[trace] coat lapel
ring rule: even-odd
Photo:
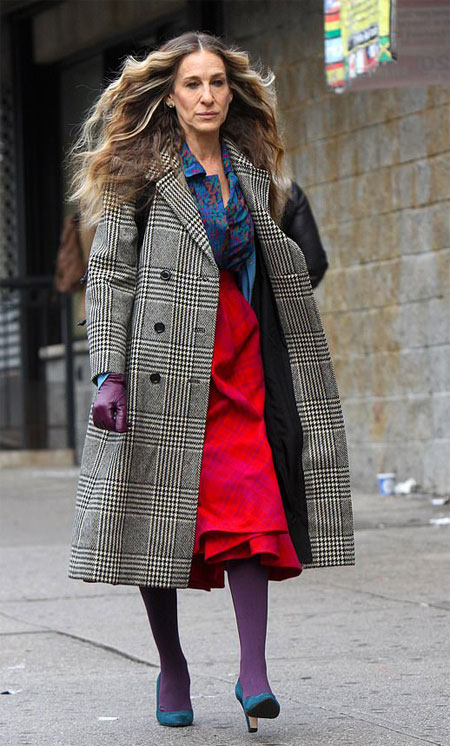
[[[157,181],[155,187],[168,204],[179,219],[187,231],[200,248],[207,256],[209,260],[215,263],[214,255],[201,217],[188,186],[180,165],[179,167],[170,171]]]
[[[265,215],[268,208],[270,180],[270,175],[266,170],[255,167],[251,162],[236,146],[228,137],[224,137],[224,141],[227,146],[232,164],[245,197],[249,209],[254,220],[259,221],[262,215]]]
[[[208,256],[209,260],[215,263],[213,251],[211,246],[199,212],[187,184],[179,159],[171,159],[166,153],[162,153],[162,159],[169,169],[166,174],[157,180],[155,184],[156,189],[165,200],[202,251]],[[264,229],[267,225],[267,221],[274,224],[268,212],[270,174],[264,169],[256,168],[228,137],[223,137],[229,152],[231,161],[259,235],[262,240],[265,233]],[[150,170],[147,177],[151,178],[152,174]]]
[[[265,256],[273,272],[277,263],[276,255],[280,252],[273,252],[278,243],[288,240],[271,216],[269,210],[269,192],[271,177],[267,170],[255,167],[247,157],[228,138],[224,138],[229,151],[230,157],[253,220],[258,238]]]

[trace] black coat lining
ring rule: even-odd
[[[265,380],[265,418],[267,433],[291,538],[300,562],[305,563],[312,562],[312,554],[308,528],[308,518],[302,461],[303,441],[303,432],[296,405],[287,347],[280,321],[278,311],[259,242],[255,236],[256,250],[256,276],[252,294],[251,303],[259,322],[261,351]]]

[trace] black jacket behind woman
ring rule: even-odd
[[[323,277],[328,267],[327,256],[322,244],[316,223],[306,195],[298,184],[291,182],[291,194],[286,204],[280,226],[284,233],[298,244],[304,253],[310,277],[313,289],[317,286]]]

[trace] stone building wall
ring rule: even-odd
[[[326,87],[323,58],[323,0],[225,1],[225,34],[274,70],[289,159],[296,179],[308,195],[331,266],[315,294],[332,355],[346,423],[353,485],[374,490],[377,471],[396,471],[399,481],[413,476],[425,489],[442,493],[450,489],[450,388],[449,257],[450,253],[449,88],[441,86],[383,89],[336,94]]]

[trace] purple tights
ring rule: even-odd
[[[166,589],[147,587],[139,587],[145,604],[154,640],[159,652],[161,673],[159,700],[160,709],[165,711],[180,710],[186,710],[192,707],[190,699],[190,678],[185,657],[182,650],[179,636],[177,612],[177,594],[176,589]]]
[[[228,579],[233,601],[240,643],[240,677],[244,698],[263,692],[272,692],[268,681],[265,656],[268,604],[268,583],[267,570],[259,561],[259,556],[246,559],[232,560],[227,562]],[[181,647],[178,628],[176,589],[165,589],[146,587],[140,587],[155,642],[159,652],[161,671],[160,694],[160,706],[162,710],[182,710],[191,708],[190,693],[190,679],[186,660]]]
[[[264,692],[272,692],[267,677],[265,653],[268,607],[268,581],[267,568],[259,563],[259,556],[240,560],[231,560],[227,562],[228,579],[233,601],[240,643],[240,678],[244,698]]]

